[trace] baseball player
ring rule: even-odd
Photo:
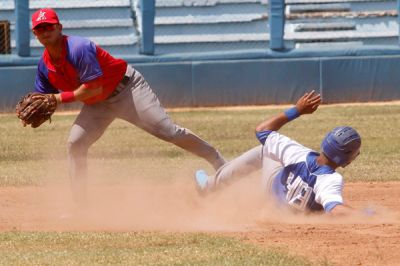
[[[264,183],[264,187],[271,199],[277,203],[279,207],[287,207],[292,210],[312,212],[317,211],[323,211],[334,214],[347,214],[354,211],[343,203],[342,191],[343,187],[343,177],[335,170],[339,167],[346,167],[360,154],[361,138],[355,129],[347,126],[336,127],[326,135],[321,144],[322,153],[314,151],[279,133],[278,130],[287,123],[304,114],[310,114],[316,111],[321,102],[321,96],[313,91],[303,95],[298,101],[295,106],[264,121],[256,127],[256,135],[261,144],[222,166],[214,176],[208,176],[204,170],[197,171],[195,177],[198,190],[203,193],[212,191],[238,177],[262,168],[262,175]]]
[[[115,58],[106,51],[85,38],[74,36],[67,36],[62,34],[62,26],[55,11],[49,8],[44,8],[35,12],[32,16],[32,30],[37,39],[46,48],[38,64],[35,86],[35,91],[46,94],[54,94],[58,105],[79,101],[84,103],[82,108],[72,127],[68,140],[69,167],[72,180],[73,188],[78,194],[84,194],[87,166],[87,153],[90,146],[100,138],[106,129],[115,118],[120,118],[133,124],[161,139],[172,143],[205,159],[217,169],[226,162],[218,151],[208,143],[187,129],[176,125],[167,114],[149,85],[140,73],[129,65],[123,60]]]

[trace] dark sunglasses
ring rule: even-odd
[[[34,28],[33,30],[37,32],[42,32],[51,31],[55,30],[55,25],[58,25],[56,24],[48,24],[46,25],[40,25]]]

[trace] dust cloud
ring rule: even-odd
[[[116,184],[102,183],[92,178],[88,185],[87,197],[86,201],[76,202],[72,197],[69,182],[65,181],[36,187],[6,188],[1,188],[0,195],[1,204],[0,209],[1,213],[0,230],[30,230],[47,231],[51,230],[66,231],[142,231],[146,230],[186,232],[195,231],[231,231],[262,230],[272,224],[309,224],[380,223],[398,221],[398,216],[388,209],[377,206],[372,206],[379,214],[372,217],[358,216],[337,219],[324,215],[297,215],[288,212],[276,210],[269,202],[261,187],[261,181],[259,175],[254,175],[248,178],[244,178],[230,186],[204,197],[198,195],[193,181],[189,176],[173,178],[173,182],[157,182],[141,178]],[[365,207],[365,203],[358,203],[359,207]]]

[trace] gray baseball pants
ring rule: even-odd
[[[263,188],[268,194],[271,190],[274,178],[278,172],[282,169],[282,165],[268,157],[264,156],[262,151],[263,147],[261,144],[247,151],[241,155],[228,162],[218,169],[214,176],[210,176],[209,183],[209,189],[213,190],[217,189],[222,186],[231,184],[233,182],[238,179],[246,176],[258,170],[262,169],[262,176]]]
[[[119,118],[123,119],[157,137],[171,143],[205,159],[217,169],[223,165],[225,161],[218,151],[208,143],[196,135],[188,129],[179,126],[174,123],[161,105],[157,97],[143,77],[139,72],[128,66],[126,75],[132,76],[127,85],[118,84],[118,89],[120,93],[101,102],[91,105],[84,105],[80,113],[76,119],[71,129],[68,141],[68,152],[70,175],[72,182],[73,190],[85,189],[86,176],[87,170],[87,155],[89,147],[100,138],[106,129],[114,119]]]

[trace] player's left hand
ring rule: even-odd
[[[314,90],[313,91],[305,93],[297,102],[296,104],[296,108],[301,115],[306,114],[310,114],[316,111],[320,104],[322,99],[320,94],[316,94]]]
[[[45,94],[34,92],[27,94],[20,100],[16,106],[16,112],[18,117],[22,122],[23,126],[29,125],[33,128],[39,127],[44,122],[51,119],[52,114],[53,114],[57,107],[57,102],[56,97],[52,94]]]

